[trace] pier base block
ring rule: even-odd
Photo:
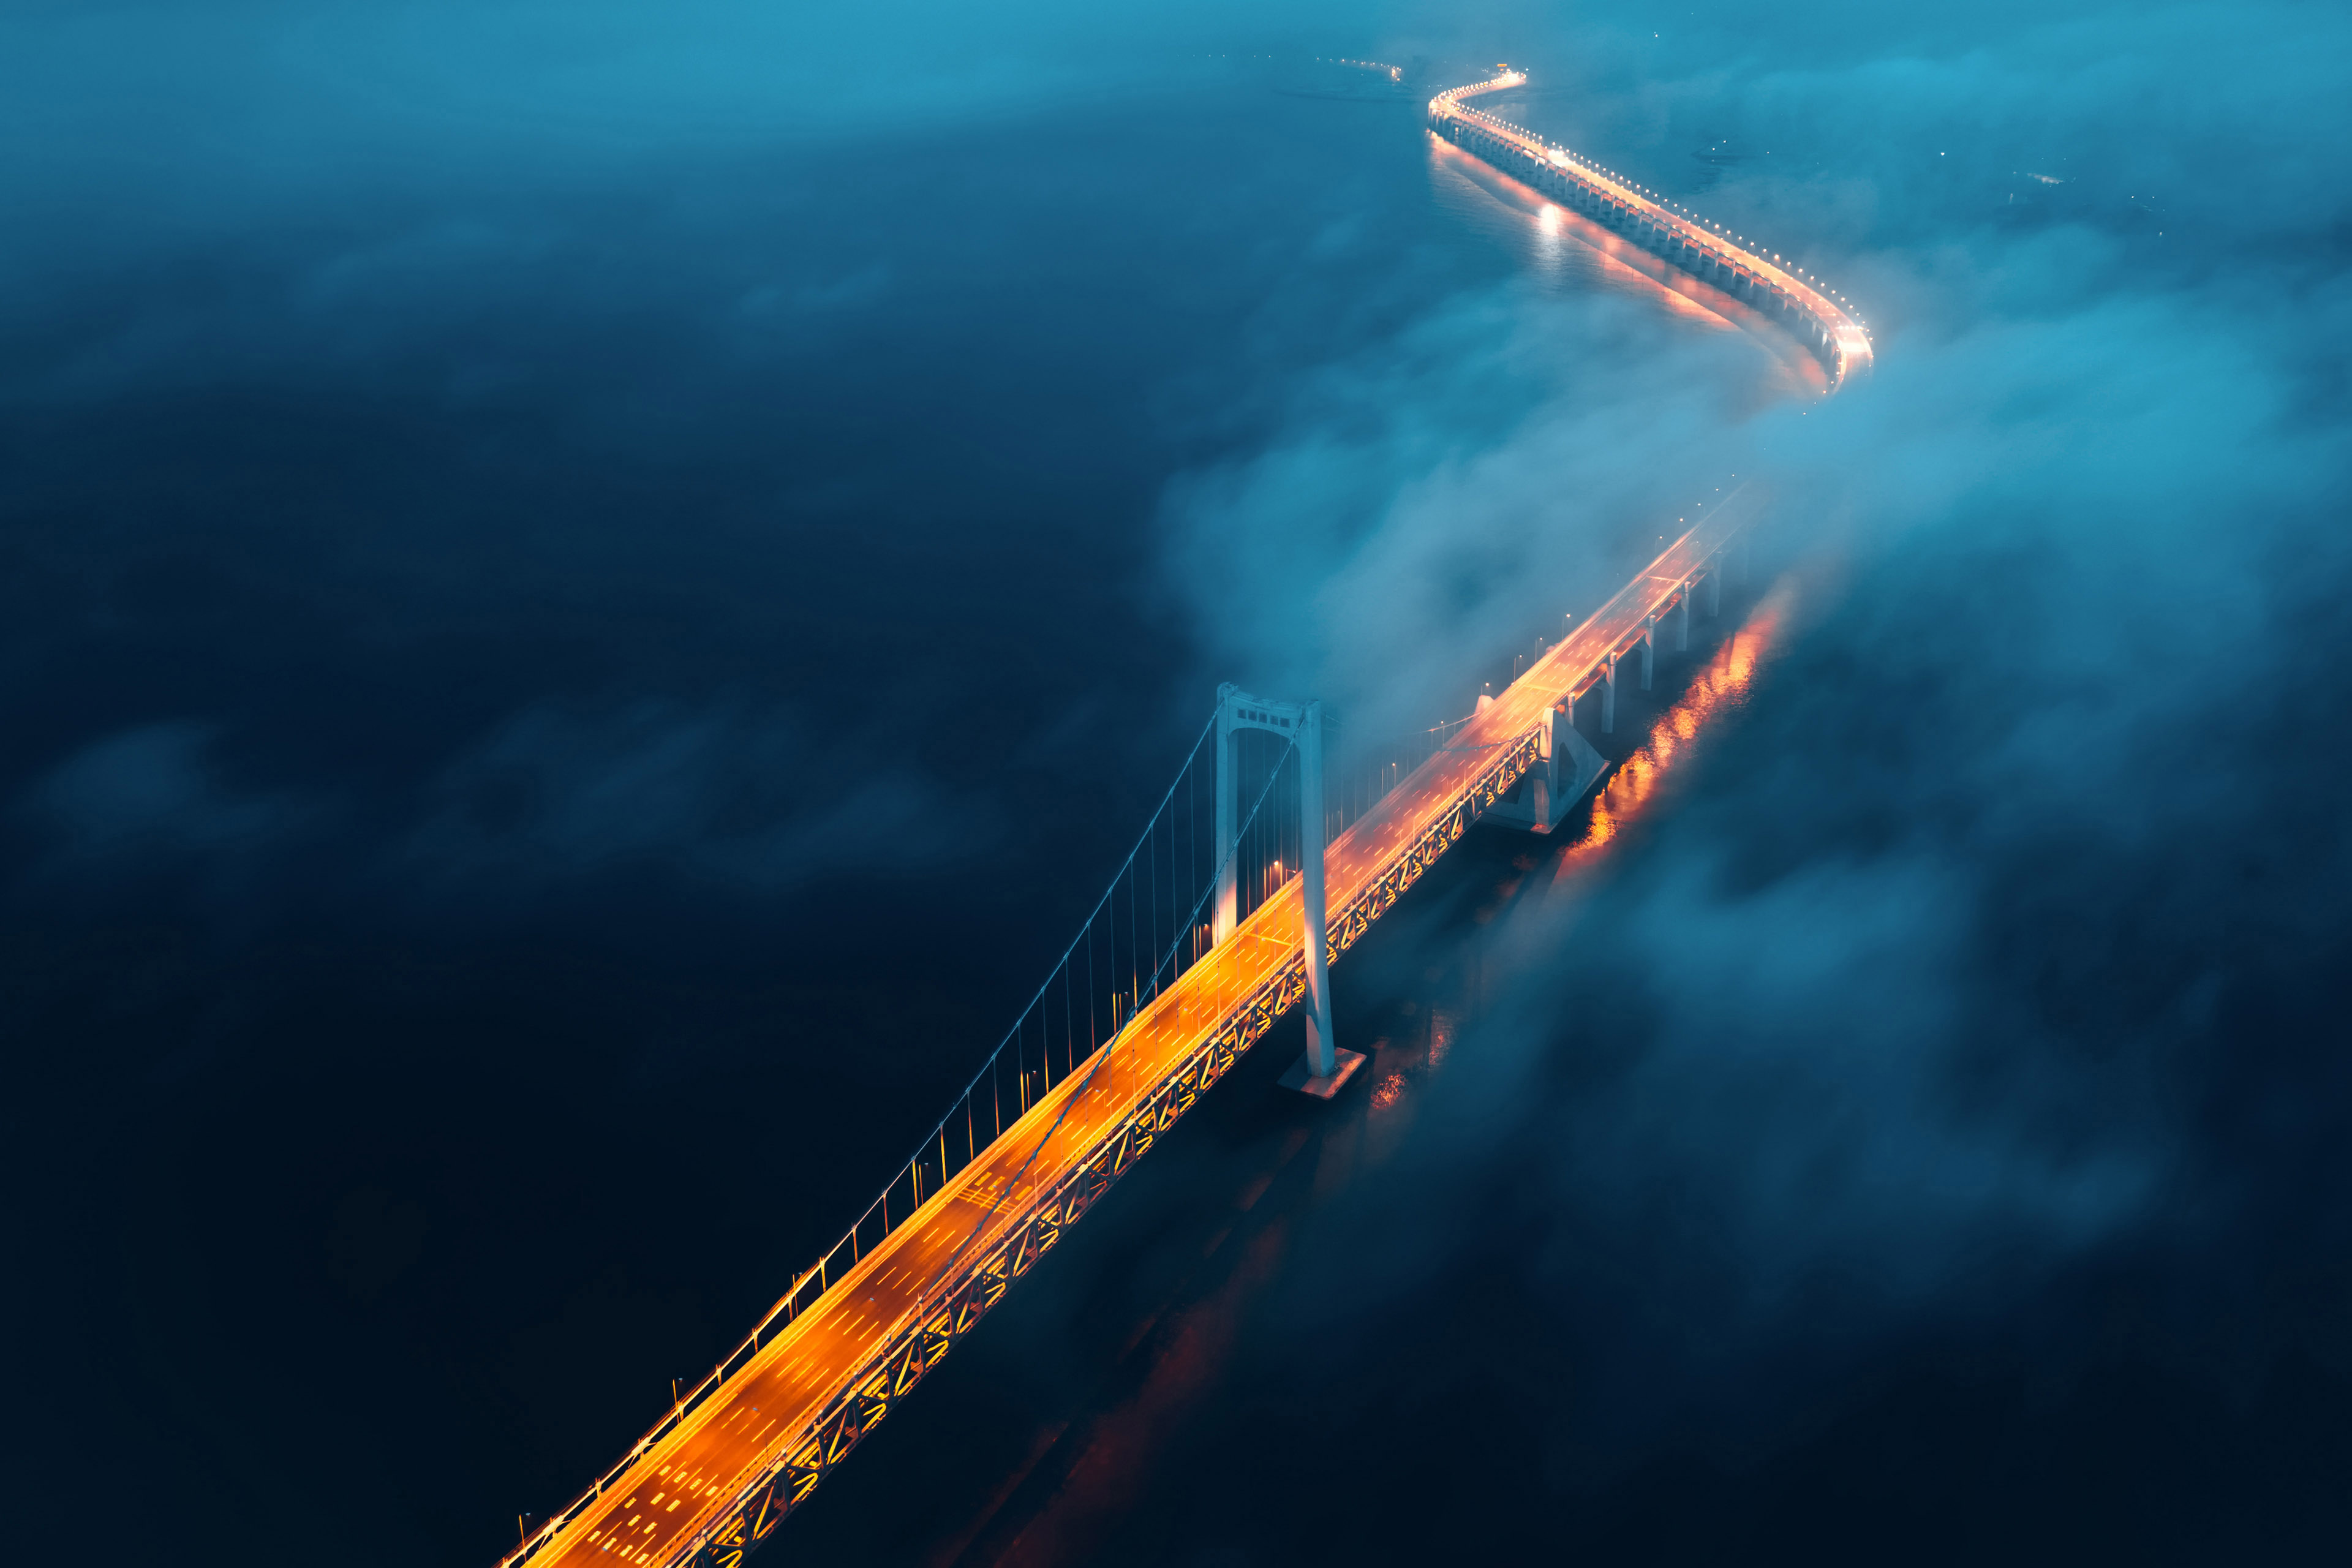
[[[1339,1047],[1335,1052],[1335,1069],[1327,1077],[1309,1077],[1309,1060],[1304,1054],[1278,1081],[1280,1087],[1299,1091],[1326,1100],[1332,1100],[1367,1059],[1362,1054]]]

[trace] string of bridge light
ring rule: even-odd
[[[1438,95],[1448,112],[1526,142],[1531,142],[1591,173],[1601,176],[1690,224],[1701,226],[1713,232],[1708,237],[1722,236],[1742,246],[1762,244],[1727,230],[1719,224],[1703,217],[1675,201],[1569,149],[1506,121],[1463,105],[1455,95],[1473,89],[1455,89]],[[1866,322],[1853,313],[1852,302],[1814,275],[1775,252],[1768,254],[1790,275],[1818,288],[1825,299],[1834,300],[1847,317],[1866,331]]]
[[[1703,217],[1680,204],[1614,171],[1610,170],[1558,143],[1540,138],[1507,121],[1453,102],[1449,93],[1449,109],[1464,118],[1480,121],[1493,128],[1531,141],[1629,191],[1689,222],[1704,226],[1717,235],[1725,235],[1739,245],[1762,244],[1724,229],[1720,224]],[[1769,253],[1773,261],[1783,265],[1794,276],[1812,284],[1821,284],[1822,280],[1796,264],[1786,262],[1780,253]],[[1822,284],[1826,296],[1843,307],[1852,304],[1845,297]],[[1859,317],[1852,317],[1859,326],[1864,324]]]

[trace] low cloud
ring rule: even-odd
[[[116,733],[73,754],[33,785],[21,805],[59,858],[77,863],[247,855],[299,826],[310,813],[292,797],[242,791],[225,780],[210,753],[215,731],[202,722],[180,721],[142,726]]]
[[[431,886],[520,890],[619,868],[652,866],[769,893],[830,874],[908,874],[935,868],[990,839],[971,808],[922,776],[879,764],[861,749],[782,713],[724,705],[697,710],[655,700],[595,714],[540,706],[512,717],[482,743],[450,763],[429,790],[424,821],[397,855],[407,873]]]
[[[2326,803],[2344,758],[2343,487],[2344,102],[2307,61],[2352,46],[2340,15],[2176,7],[2147,21],[2088,16],[2025,25],[1997,42],[1906,37],[1881,18],[1828,62],[1776,60],[1760,35],[1738,66],[1677,79],[1598,48],[1576,95],[1506,112],[1623,130],[1610,159],[1677,177],[1684,127],[1710,119],[1760,144],[1705,201],[1748,232],[1819,237],[1816,268],[1874,305],[1879,371],[1831,403],[1755,407],[1728,388],[1769,374],[1748,342],[1635,321],[1636,304],[1513,284],[1465,294],[1314,383],[1266,450],[1180,483],[1165,510],[1172,556],[1219,653],[1279,689],[1408,693],[1423,723],[1463,709],[1464,659],[1544,631],[1547,598],[1588,607],[1623,579],[1622,552],[1709,473],[1754,475],[1779,497],[1761,550],[1799,565],[1805,628],[1688,782],[1669,826],[1621,858],[1575,910],[1531,917],[1489,1016],[1455,1050],[1419,1159],[1382,1183],[1327,1265],[1341,1296],[1393,1299],[1440,1275],[1498,1184],[1532,1175],[1528,1242],[1557,1301],[1628,1300],[1657,1331],[1629,1331],[1604,1383],[1654,1394],[1709,1369],[1833,1341],[1843,1359],[1923,1327],[2023,1304],[2064,1271],[2126,1252],[2172,1258],[2194,1279],[2256,1233],[2342,1230],[2298,1194],[2344,1101],[2310,1037],[2352,913],[2352,848]],[[2064,199],[2005,200],[2011,165],[2063,168]],[[2273,1137],[2210,1111],[2216,1094],[2277,1109]],[[2286,1035],[2254,1020],[2319,1005]],[[2336,1109],[2286,1113],[2307,1092]]]
[[[1735,484],[1749,438],[1727,416],[1752,351],[1738,336],[1678,334],[1628,299],[1562,299],[1516,284],[1458,298],[1371,350],[1310,378],[1295,395],[1279,437],[1261,452],[1181,479],[1165,504],[1171,570],[1202,626],[1210,654],[1255,689],[1314,691],[1350,718],[1381,729],[1418,727],[1469,710],[1480,672],[1539,635],[1558,637],[1565,613],[1594,605],[1621,583],[1636,524]]]

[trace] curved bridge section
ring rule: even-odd
[[[1465,100],[1517,87],[1528,79],[1524,72],[1509,73],[1441,93],[1427,105],[1430,131],[1563,205],[1600,222],[1689,273],[1725,289],[1767,314],[1808,344],[1827,368],[1832,391],[1850,377],[1867,374],[1874,358],[1868,333],[1839,296],[1801,268],[1656,197],[1636,184],[1503,120],[1466,106]]]
[[[1598,691],[1607,721],[1620,660],[1640,649],[1645,686],[1649,654],[1668,618],[1682,640],[1699,589],[1717,595],[1724,550],[1763,504],[1746,486],[1714,505],[1649,566],[1328,845],[1325,929],[1308,932],[1299,879],[1291,879],[1148,1000],[1138,994],[1109,1040],[1074,1058],[1067,1076],[1020,1099],[983,1141],[962,1105],[968,1152],[956,1166],[943,1133],[936,1166],[915,1165],[909,1205],[867,1245],[859,1228],[796,1283],[737,1351],[691,1391],[606,1474],[503,1561],[581,1568],[627,1563],[737,1568],[1108,1190],[1307,990],[1307,942],[1335,962],[1486,812],[1543,763],[1579,698]],[[1432,129],[1514,175],[1611,224],[1686,268],[1777,313],[1814,343],[1836,385],[1870,365],[1869,338],[1837,301],[1796,273],[1658,204],[1634,186],[1460,102],[1525,80],[1511,74],[1442,95],[1429,105]]]

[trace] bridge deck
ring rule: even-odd
[[[818,1441],[818,1425],[940,1300],[940,1294],[1034,1215],[1034,1201],[1064,1182],[1245,1007],[1298,958],[1301,907],[1295,880],[1145,1008],[1090,1067],[1064,1080],[647,1449],[598,1497],[584,1500],[531,1546],[533,1562],[574,1564],[736,1561],[801,1492],[778,1500],[773,1488],[785,1457]],[[1330,845],[1326,862],[1335,945],[1343,947],[1378,910],[1365,895],[1457,812],[1505,748],[1533,731],[1553,704],[1590,688],[1604,663],[1638,640],[1649,617],[1666,608],[1753,510],[1754,498],[1737,490],[1473,721],[1456,738]]]
[[[1828,354],[1833,379],[1840,380],[1869,371],[1875,353],[1863,326],[1839,303],[1786,266],[1777,265],[1755,248],[1680,215],[1625,180],[1554,148],[1521,128],[1464,104],[1468,98],[1503,91],[1522,84],[1526,78],[1514,74],[1446,91],[1430,102],[1432,126],[1450,123],[1467,130],[1482,143],[1486,161],[1513,178],[1583,190],[1604,205],[1672,240],[1668,259],[1688,267],[1694,258],[1712,265],[1813,321]]]

